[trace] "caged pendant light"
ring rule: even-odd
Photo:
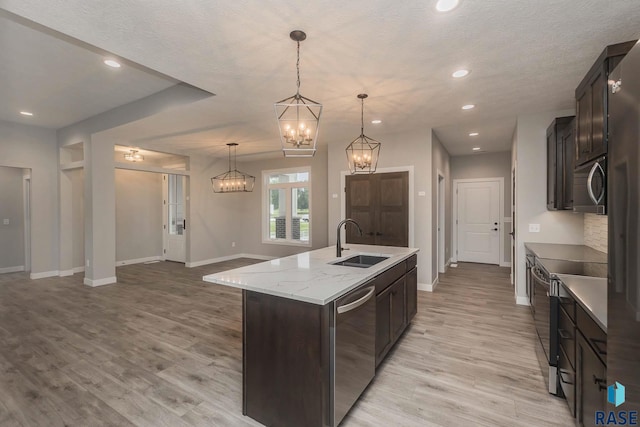
[[[297,93],[274,104],[279,127],[282,150],[285,157],[311,157],[315,154],[320,117],[322,110],[322,104],[300,95],[300,42],[306,39],[306,35],[303,31],[295,30],[290,33],[290,38],[297,43],[297,60],[296,64],[297,74]]]
[[[255,184],[255,177],[237,170],[236,165],[236,151],[237,143],[229,143],[225,145],[229,146],[229,170],[212,178],[211,179],[213,190],[216,193],[250,192],[252,192]],[[232,146],[234,150],[233,163],[233,171],[231,168],[231,150]]]
[[[356,96],[361,100],[361,134],[347,146],[346,151],[349,167],[351,174],[371,174],[375,173],[379,155],[381,143],[364,135],[364,100],[369,96],[366,94],[360,94]]]

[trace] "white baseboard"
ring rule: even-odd
[[[12,267],[6,267],[0,268],[0,274],[2,273],[6,273],[21,272],[25,270],[24,266],[14,266]]]
[[[262,255],[242,253],[237,254],[221,257],[205,260],[185,263],[186,268],[191,268],[231,260],[241,258],[250,258],[262,260],[270,260],[275,259],[275,257]]]
[[[111,277],[100,279],[95,279],[95,280],[85,277],[84,280],[84,284],[91,287],[96,287],[116,283],[117,281],[116,277]]]
[[[516,304],[519,305],[523,305],[527,306],[531,305],[529,303],[528,297],[516,296]]]
[[[135,259],[124,260],[120,261],[116,261],[116,267],[121,266],[127,265],[138,264],[153,261],[159,261],[163,259],[162,256],[158,255],[159,256],[154,256]]]
[[[419,283],[418,282],[417,289],[423,291],[431,292],[435,291],[436,288],[439,282],[439,278],[437,276],[436,279],[431,284]]]
[[[71,276],[76,273],[84,272],[85,271],[85,267],[75,267],[69,270],[63,270],[58,272],[58,276],[61,277],[66,277]]]
[[[38,273],[31,273],[30,275],[30,279],[34,280],[46,278],[59,276],[59,272],[60,271],[56,270],[55,271],[51,271]]]

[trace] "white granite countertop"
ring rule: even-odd
[[[592,277],[558,274],[557,277],[564,284],[564,288],[576,299],[577,303],[581,305],[592,318],[606,333],[607,329],[607,278],[596,278]]]
[[[416,253],[420,250],[412,248],[347,244],[348,250],[342,252],[343,257],[337,258],[335,252],[337,247],[333,246],[226,271],[204,276],[203,281],[267,294],[322,305],[329,303]],[[360,255],[389,256],[386,260],[367,268],[333,265],[329,263]]]

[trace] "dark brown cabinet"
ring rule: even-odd
[[[608,141],[608,77],[610,73],[631,48],[635,45],[635,40],[623,43],[607,46],[596,61],[575,91],[576,105],[576,140],[574,157],[576,167],[607,153]]]
[[[407,323],[411,322],[411,321],[417,312],[417,270],[415,267],[409,271],[406,276],[406,297],[407,301],[406,305]]]
[[[340,298],[325,305],[320,305],[247,290],[243,290],[243,413],[265,425],[323,427],[336,426],[354,402],[347,399],[359,395],[371,379],[368,370],[378,366],[406,329],[417,308],[417,256],[413,255],[381,273]],[[340,309],[355,302],[356,306],[340,313]],[[371,291],[372,286],[376,295],[375,308]],[[363,293],[366,302],[360,302]],[[366,317],[359,311],[366,310]]]
[[[598,325],[581,305],[577,304],[575,299],[570,295],[562,284],[559,301],[558,326],[559,353],[558,360],[558,377],[560,385],[572,415],[576,417],[579,425],[586,426],[595,426],[595,411],[604,411],[606,407],[606,355],[607,339],[605,331]]]
[[[572,192],[573,157],[575,116],[564,117],[556,118],[547,129],[547,210],[557,210],[570,209],[573,207]]]
[[[579,424],[585,426],[595,426],[595,415],[596,411],[604,411],[606,407],[606,366],[593,349],[582,334],[578,334],[576,345],[578,381],[577,382],[577,415]]]
[[[376,284],[377,293],[376,302],[376,367],[382,362],[387,354],[400,337],[417,311],[417,279],[416,256],[414,255],[407,260],[401,277],[397,277],[398,271],[396,273],[395,281],[389,284],[388,278],[385,282],[387,286],[381,287]]]

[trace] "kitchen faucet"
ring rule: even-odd
[[[336,255],[337,257],[341,257],[341,253],[343,248],[341,247],[340,230],[342,225],[347,223],[351,223],[355,225],[359,231],[359,235],[362,236],[363,234],[362,230],[358,223],[352,219],[348,218],[343,220],[337,225],[337,234]]]

